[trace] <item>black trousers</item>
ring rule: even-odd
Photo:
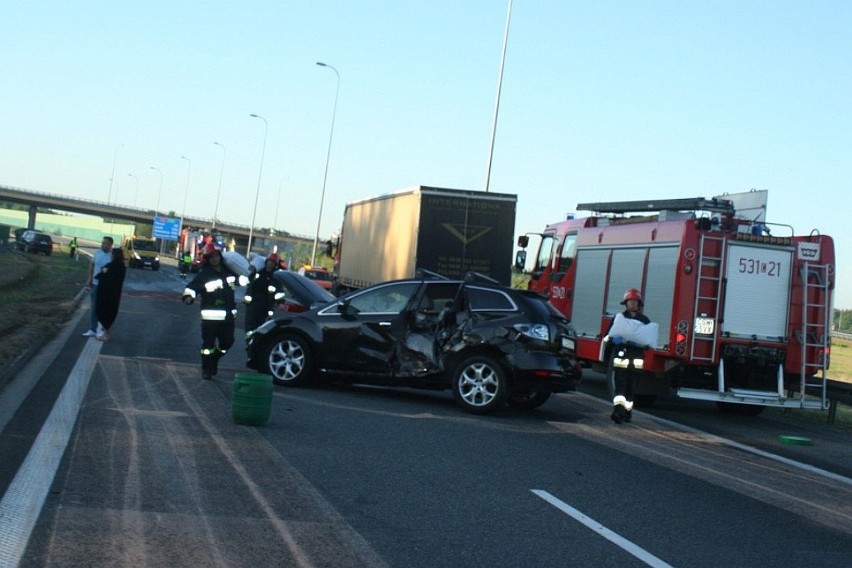
[[[229,318],[223,321],[202,320],[201,327],[202,344],[201,348],[202,364],[202,369],[210,369],[214,368],[217,361],[225,352],[233,346],[235,340],[234,336],[235,328],[234,320]]]

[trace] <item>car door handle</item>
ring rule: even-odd
[[[391,322],[385,321],[381,322],[379,322],[379,326],[382,327],[388,327],[392,325]]]

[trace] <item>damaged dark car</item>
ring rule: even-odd
[[[532,292],[508,288],[482,279],[453,280],[425,278],[383,283],[348,294],[335,302],[295,316],[269,320],[248,336],[248,367],[270,374],[278,385],[303,385],[323,376],[360,384],[451,390],[457,402],[469,413],[484,414],[506,404],[527,410],[543,405],[552,394],[576,389],[582,370],[575,356],[575,333],[571,324],[544,298]]]

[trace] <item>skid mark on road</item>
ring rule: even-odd
[[[666,424],[635,412],[633,423],[629,425],[613,425],[606,411],[601,411],[594,418],[582,423],[551,423],[562,431],[739,493],[802,516],[848,534],[852,534],[852,486],[848,479],[832,474],[827,476],[812,468],[800,467],[789,460],[781,461],[717,437],[692,430],[683,430],[673,423]]]

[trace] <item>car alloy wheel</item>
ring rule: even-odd
[[[498,362],[488,356],[475,356],[462,361],[453,375],[452,390],[457,401],[466,411],[476,414],[485,414],[504,404],[508,393],[508,388],[506,374]]]
[[[309,378],[312,363],[310,349],[304,339],[297,335],[288,333],[273,341],[268,344],[264,358],[268,371],[272,376],[275,384],[293,386],[304,384]]]

